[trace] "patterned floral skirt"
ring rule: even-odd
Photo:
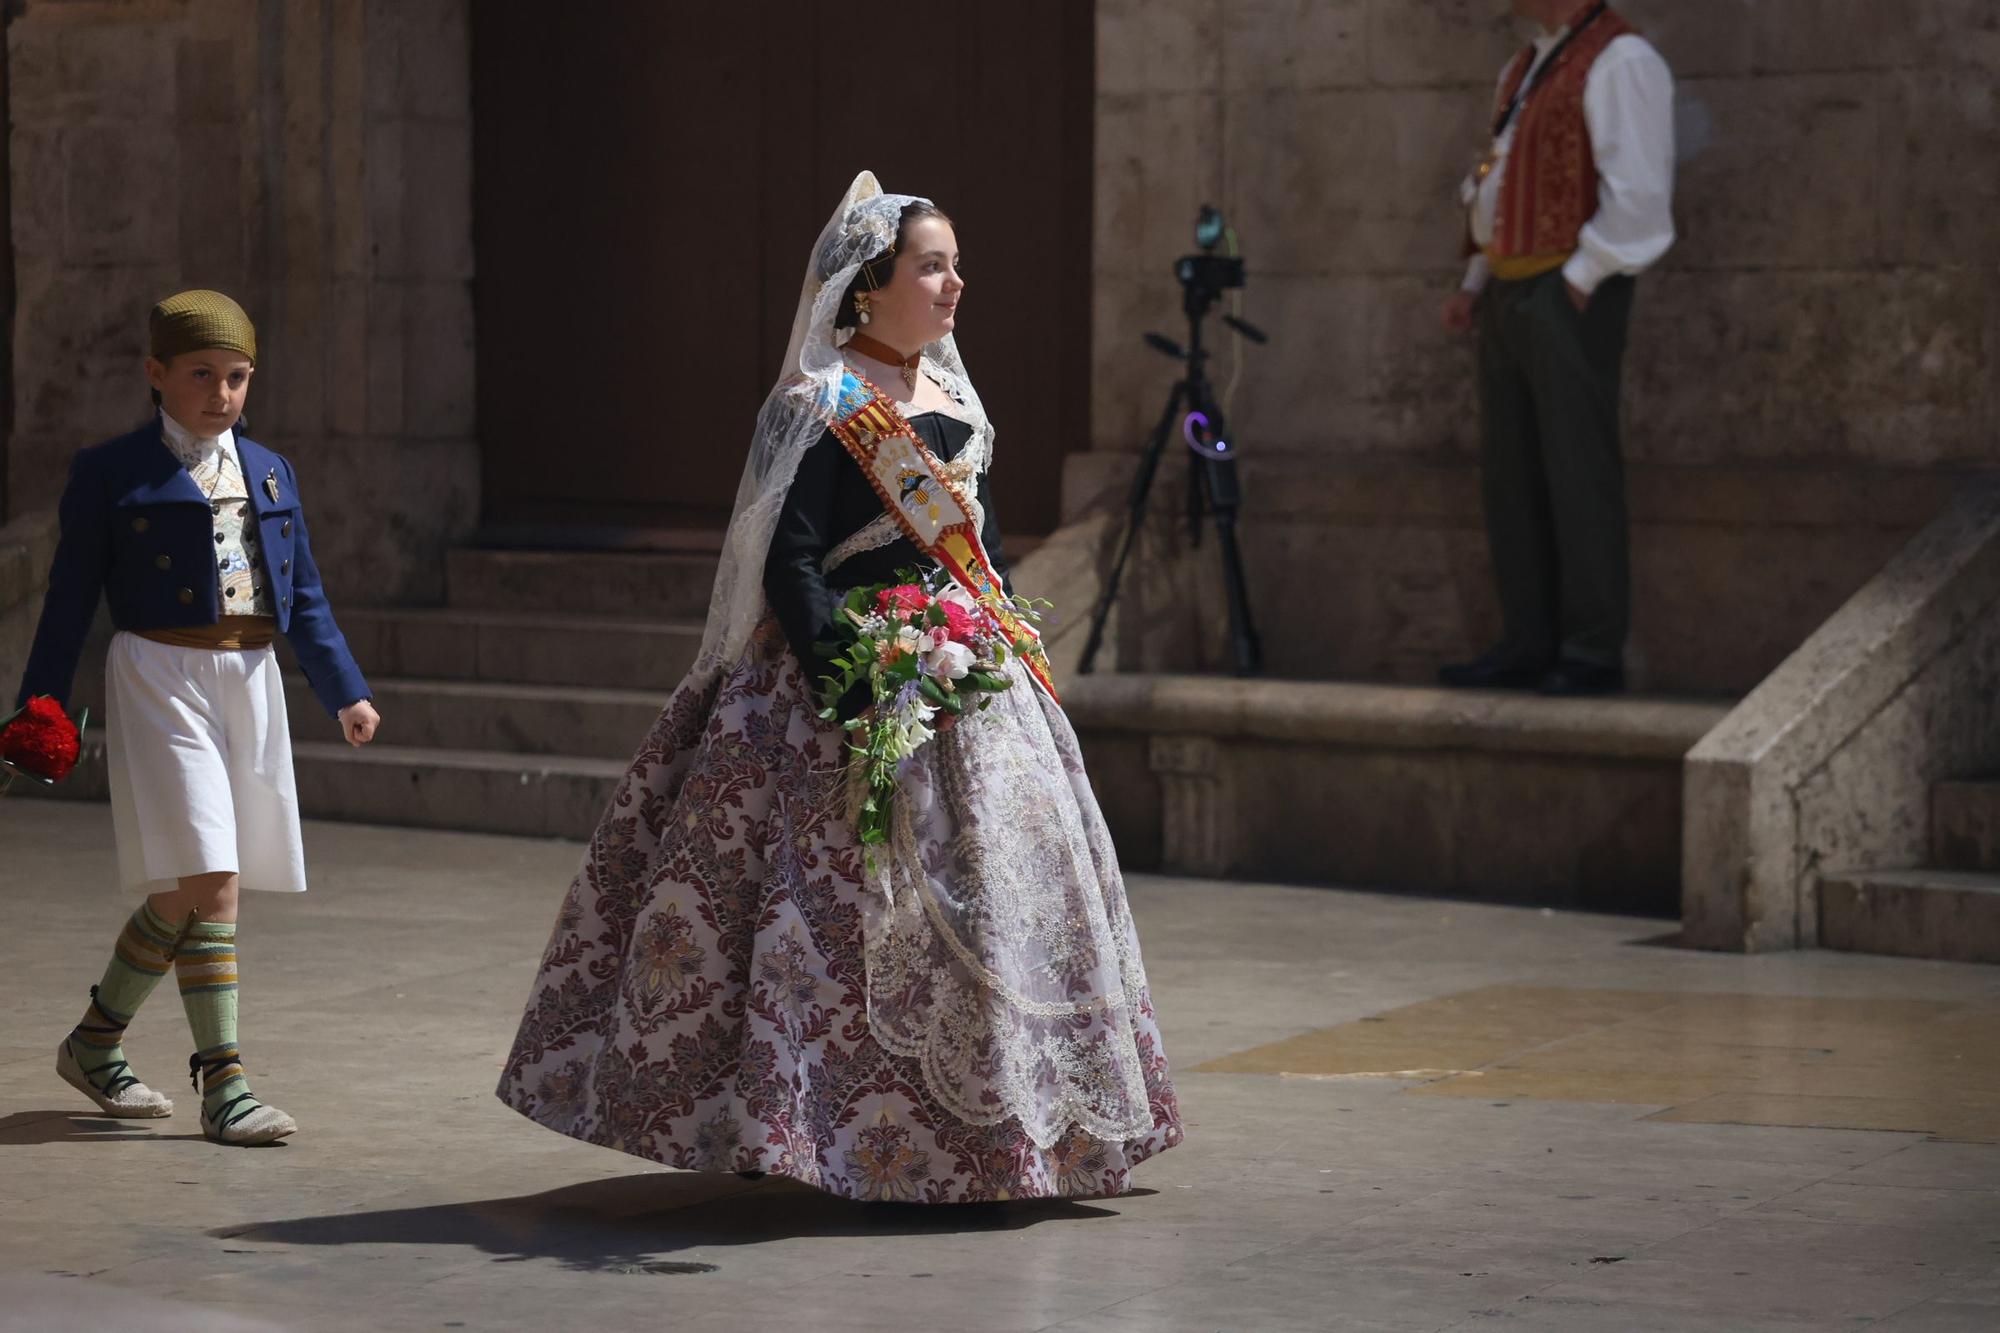
[[[1060,911],[1096,922],[1096,946],[1056,937],[1043,920],[1006,920],[1024,894],[996,892],[984,916],[923,937],[869,933],[884,916],[848,815],[841,730],[819,719],[798,665],[774,623],[765,623],[733,671],[676,691],[621,782],[560,911],[497,1095],[546,1128],[685,1170],[773,1172],[852,1199],[936,1202],[1117,1195],[1129,1189],[1132,1165],[1181,1140],[1179,1115],[1117,869],[1067,721],[1025,683],[924,750],[936,768],[915,785],[933,803],[917,855],[949,909],[962,912],[975,887],[1021,875],[1019,844],[1059,825],[1074,831],[1075,851],[1051,854],[1039,877],[1069,879]],[[1037,957],[1087,960],[1073,970],[1124,978],[1104,1013],[1034,1018],[1057,1007],[1022,1000],[1031,1017],[995,1018],[1010,1006],[982,989],[982,951],[1018,952],[1021,937],[1054,939]],[[1013,780],[982,783],[973,751],[1014,756]],[[1007,821],[950,808],[990,788]],[[1004,806],[1015,788],[1033,788],[1040,807]]]

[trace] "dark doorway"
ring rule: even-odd
[[[808,2],[688,7],[631,1],[566,7],[480,5],[473,12],[478,403],[487,534],[589,545],[704,545],[727,520],[757,407],[777,375],[809,247],[854,172],[872,168],[888,190],[929,195],[954,216],[966,264],[968,302],[958,340],[999,434],[996,501],[1010,533],[1047,533],[1057,522],[1061,457],[1088,444],[1094,5],[1065,0],[935,7],[894,16]]]
[[[11,519],[11,441],[13,425],[12,335],[16,303],[14,260],[11,230],[11,165],[9,147],[11,140],[11,99],[7,31],[16,16],[17,6],[9,4],[0,11],[0,525]]]

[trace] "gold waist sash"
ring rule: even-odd
[[[1490,246],[1485,251],[1493,277],[1506,281],[1520,281],[1536,277],[1562,266],[1573,252],[1539,255],[1497,255]]]
[[[177,627],[130,631],[137,636],[154,642],[177,647],[222,650],[255,650],[270,646],[276,637],[276,619],[268,616],[223,615],[213,625]]]

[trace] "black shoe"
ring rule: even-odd
[[[1542,695],[1554,697],[1576,697],[1606,695],[1622,692],[1625,684],[1622,666],[1617,664],[1600,664],[1564,659],[1541,678],[1538,688]]]
[[[1549,672],[1546,662],[1530,661],[1506,655],[1496,648],[1487,652],[1472,662],[1446,665],[1439,670],[1438,677],[1441,684],[1456,688],[1532,689],[1541,683]]]

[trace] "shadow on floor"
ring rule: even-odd
[[[160,1135],[154,1128],[160,1120],[118,1118],[85,1114],[62,1110],[19,1111],[0,1118],[0,1147],[25,1146],[96,1139],[165,1138],[201,1137],[197,1135]]]
[[[707,1266],[664,1263],[657,1257],[696,1245],[741,1245],[800,1236],[860,1236],[935,1235],[1016,1230],[1045,1223],[1116,1217],[1115,1211],[1072,1201],[1042,1200],[937,1206],[854,1202],[778,1177],[754,1183],[728,1175],[651,1172],[587,1182],[528,1196],[251,1223],[213,1230],[212,1237],[294,1245],[409,1244],[468,1246],[496,1256],[496,1261],[553,1260],[574,1271],[672,1272],[705,1270]]]

